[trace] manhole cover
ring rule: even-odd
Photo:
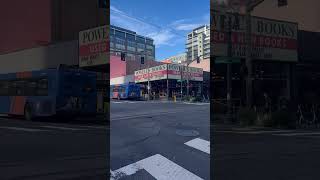
[[[180,129],[181,130],[176,130],[176,134],[182,136],[188,136],[186,137],[193,136],[198,136],[199,134],[199,132],[194,130],[190,130]]]

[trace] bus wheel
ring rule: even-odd
[[[24,116],[26,120],[31,121],[32,121],[34,117],[33,116],[32,108],[31,105],[27,104],[26,105],[24,111]]]

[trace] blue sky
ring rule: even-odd
[[[110,5],[110,14],[111,24],[134,31],[141,35],[147,36],[155,40],[156,50],[156,60],[163,60],[170,56],[185,52],[186,35],[193,29],[201,25],[210,23],[210,0],[111,0]]]

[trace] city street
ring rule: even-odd
[[[149,102],[143,101],[113,101],[111,104],[111,125],[110,162],[112,179],[167,179],[178,180],[182,179],[186,180],[191,179],[210,179],[210,142],[209,119],[210,115],[208,103],[190,103],[158,101],[153,101]]]
[[[108,169],[107,163],[108,145],[107,129],[106,125],[100,122],[88,120],[74,121],[66,123],[62,122],[55,122],[51,119],[44,122],[40,120],[35,122],[25,121],[24,119],[10,118],[1,115],[0,120],[0,180],[13,179],[39,180],[48,179],[68,179],[72,178],[79,179],[106,179],[106,169]]]
[[[214,167],[213,171],[215,180],[257,180],[268,180],[273,179],[280,180],[284,180],[288,179],[293,180],[315,180],[320,178],[319,172],[320,166],[320,130],[287,130],[271,129],[249,128],[241,128],[233,126],[214,125],[214,157],[213,159]]]

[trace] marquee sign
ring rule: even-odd
[[[109,44],[107,30],[107,26],[103,26],[99,27],[79,32],[79,66],[82,67],[93,66],[107,64],[108,62],[109,57],[107,54],[109,48]]]
[[[144,82],[150,81],[168,79],[173,79],[180,80],[181,78],[185,80],[186,79],[188,79],[192,81],[203,81],[203,70],[200,68],[188,67],[175,64],[164,64],[162,65],[153,67],[148,69],[144,69],[136,71],[135,72],[134,77],[135,75],[135,83]]]
[[[298,61],[298,55],[297,51],[298,45],[297,35],[298,31],[298,23],[279,21],[257,17],[252,17],[251,23],[252,41],[252,58],[266,60],[289,61]],[[244,58],[246,55],[245,37],[246,25],[245,17],[238,14],[227,14],[216,11],[212,15],[212,33],[213,55],[219,57],[223,57],[227,56],[228,43],[227,36],[229,19],[231,20],[232,30],[232,35],[231,39],[232,43],[232,57],[239,58]]]

